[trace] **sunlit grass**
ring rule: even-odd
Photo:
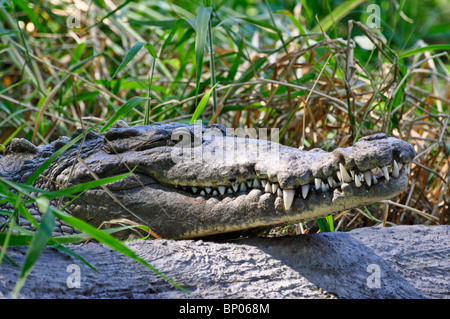
[[[259,127],[280,128],[280,142],[295,147],[333,149],[339,146],[347,146],[365,135],[381,132],[407,140],[415,146],[418,156],[413,160],[410,188],[395,200],[400,206],[383,203],[343,212],[335,216],[292,227],[303,232],[343,230],[372,225],[423,224],[450,223],[448,204],[450,137],[448,126],[450,117],[448,87],[450,81],[448,9],[428,0],[418,6],[412,1],[401,1],[397,8],[390,1],[380,4],[380,29],[367,28],[367,2],[357,0],[331,1],[301,1],[292,5],[271,1],[251,2],[137,1],[109,2],[0,0],[0,151],[5,150],[14,137],[23,137],[37,145],[50,142],[62,135],[69,136],[78,127],[103,133],[121,118],[132,125],[175,121],[189,123],[198,120],[208,123],[221,123],[231,127]],[[33,181],[69,146],[82,140],[83,135],[79,135],[56,153],[33,174],[24,186],[0,179],[0,203],[10,202],[15,212],[0,212],[11,217],[3,228],[0,261],[7,260],[6,245],[31,245],[16,294],[45,245],[58,245],[83,239],[79,235],[57,238],[51,237],[52,218],[58,215],[95,238],[139,261],[108,235],[109,230],[95,230],[83,222],[64,215],[52,205],[46,206],[46,199],[68,196],[99,185],[102,181],[54,192],[41,191],[42,197],[31,196]],[[39,204],[45,217],[45,225],[29,220],[39,230],[34,233],[27,232],[14,223],[17,215],[32,219],[23,202]],[[361,42],[372,49],[363,48]]]

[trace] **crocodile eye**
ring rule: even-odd
[[[105,135],[105,139],[106,139],[111,142],[119,139],[123,139],[133,137],[140,135],[140,134],[139,130],[132,128],[113,128],[106,131]]]

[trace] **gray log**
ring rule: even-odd
[[[78,260],[52,248],[45,249],[20,293],[19,298],[449,298],[450,250],[450,226],[399,226],[390,228],[375,227],[358,229],[347,233],[339,232],[306,235],[273,239],[267,238],[256,238],[227,242],[210,242],[198,240],[157,240],[128,242],[128,246],[152,265],[187,289],[188,293],[180,291],[147,268],[100,244],[68,245],[70,249],[82,256],[98,269],[99,273],[93,271]],[[4,261],[0,270],[0,298],[10,298],[20,270]],[[67,280],[73,270],[67,268],[74,264],[80,267],[80,288],[68,288]],[[24,259],[26,248],[8,248],[8,255],[21,265]]]

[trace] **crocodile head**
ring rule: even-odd
[[[209,126],[172,123],[109,129],[104,136],[96,135],[85,141],[89,151],[82,161],[65,167],[56,165],[51,169],[47,179],[53,179],[59,184],[74,184],[93,179],[93,175],[101,178],[133,171],[127,178],[106,185],[107,190],[100,188],[87,191],[67,209],[74,215],[97,225],[104,221],[119,218],[127,218],[147,225],[159,236],[167,238],[191,238],[261,227],[293,223],[322,217],[335,212],[368,204],[396,196],[407,187],[409,166],[416,152],[408,142],[378,134],[362,138],[350,148],[339,148],[329,152],[318,149],[306,151],[259,139],[240,138],[227,133],[224,127],[217,125]]]

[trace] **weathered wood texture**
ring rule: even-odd
[[[45,249],[20,293],[19,298],[450,298],[450,226],[400,226],[391,228],[381,228],[377,227],[358,229],[347,233],[337,232],[271,239],[267,238],[254,238],[229,242],[212,242],[188,240],[161,240],[128,242],[128,246],[155,267],[187,289],[188,293],[181,292],[147,268],[99,244],[73,245],[67,246],[82,256],[98,269],[99,273],[93,271],[78,260],[51,248]],[[0,272],[0,297],[9,298],[20,271],[3,260]],[[67,279],[73,272],[68,272],[68,266],[74,264],[80,266],[80,288],[68,288]],[[25,257],[26,248],[8,248],[8,255],[20,264]],[[379,286],[376,279],[379,270]]]

